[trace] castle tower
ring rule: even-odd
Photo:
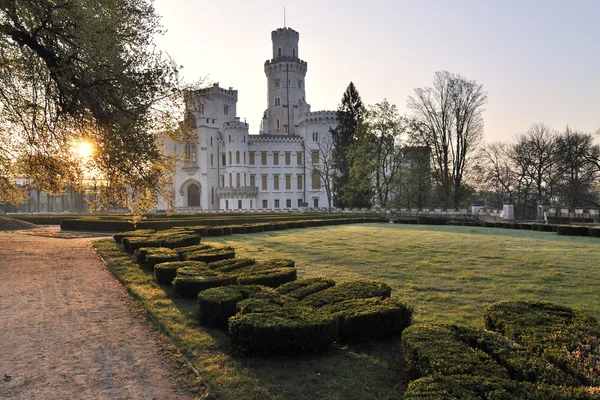
[[[290,28],[280,28],[271,32],[273,48],[273,58],[265,62],[264,68],[267,79],[268,91],[267,102],[268,106],[263,123],[263,132],[275,135],[294,135],[298,133],[297,120],[301,110],[307,110],[305,96],[305,78],[307,70],[307,63],[299,58],[298,42],[299,38],[299,33]]]

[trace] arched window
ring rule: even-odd
[[[213,145],[213,137],[210,137],[210,144],[212,148]]]
[[[229,187],[233,187],[232,173],[229,173]]]
[[[238,151],[236,151],[236,164],[240,164],[240,152]]]
[[[229,165],[232,165],[232,153],[233,152],[229,151]]]
[[[278,118],[276,121],[276,129],[279,130],[280,128],[280,121]]]
[[[215,166],[213,164],[214,158],[212,153],[210,156],[210,163],[211,167]]]
[[[296,57],[296,50],[297,49],[293,48],[293,57]]]
[[[236,187],[239,188],[240,186],[240,175],[239,171],[236,175]]]
[[[280,46],[278,49],[278,57],[281,57],[282,55],[282,50]]]
[[[247,187],[247,176],[245,172],[244,171],[243,180],[243,186],[246,187]]]
[[[229,142],[230,144],[232,140],[231,139],[231,135],[229,135]]]
[[[246,153],[244,150],[243,157],[243,163],[245,166],[246,162]]]

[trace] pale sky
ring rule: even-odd
[[[183,75],[189,82],[207,76],[209,81],[238,90],[238,116],[250,124],[250,133],[258,133],[260,120],[266,107],[267,83],[263,68],[264,62],[272,57],[271,31],[284,25],[282,8],[286,7],[287,25],[300,33],[299,57],[308,63],[306,82],[306,99],[313,111],[337,108],[345,89],[350,81],[354,82],[365,104],[374,104],[386,98],[398,107],[402,114],[408,113],[406,104],[415,87],[431,86],[435,71],[445,70],[459,74],[482,85],[489,94],[485,114],[485,142],[512,140],[515,134],[526,131],[532,123],[542,122],[561,131],[567,126],[591,133],[600,129],[600,0],[472,0],[405,1],[307,0],[297,2],[250,0],[154,0],[167,34],[157,39],[157,44],[183,66]]]

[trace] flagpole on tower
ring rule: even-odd
[[[284,28],[288,27],[286,25],[286,9],[284,5]]]

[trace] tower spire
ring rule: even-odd
[[[286,25],[286,8],[284,5],[284,28],[288,27]]]

